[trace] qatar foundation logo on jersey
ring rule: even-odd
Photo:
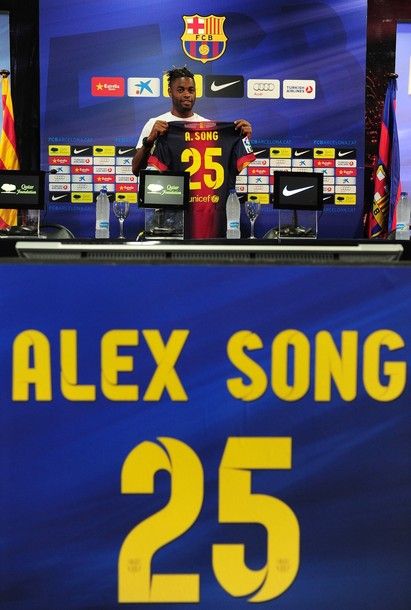
[[[222,56],[226,48],[227,37],[224,32],[224,25],[225,17],[212,15],[206,16],[196,15],[183,16],[185,29],[181,37],[183,52],[191,59],[205,63],[215,60]]]

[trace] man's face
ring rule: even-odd
[[[194,79],[183,77],[174,80],[168,90],[168,92],[172,100],[173,108],[179,115],[186,116],[190,116],[196,99],[196,93]]]

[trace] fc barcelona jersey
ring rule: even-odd
[[[245,167],[255,159],[249,140],[241,135],[232,122],[189,122],[179,121],[169,123],[169,128],[166,134],[158,138],[147,164],[161,171],[187,171],[190,175],[190,199],[186,215],[188,226],[188,236],[194,239],[224,237],[226,224],[225,207],[229,189],[234,188],[236,175]]]

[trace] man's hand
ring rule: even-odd
[[[243,119],[241,119],[234,121],[236,128],[236,129],[240,130],[242,135],[251,138],[252,134],[252,128],[251,124],[247,121]]]
[[[143,139],[143,144],[140,148],[136,149],[132,162],[132,171],[134,175],[138,176],[140,170],[147,168],[147,162],[152,148],[157,138],[167,132],[168,128],[168,124],[166,121],[156,120],[149,135]]]
[[[168,124],[166,121],[158,120],[157,119],[154,124],[150,133],[147,137],[147,143],[150,144],[154,144],[155,141],[159,136],[163,135],[167,132],[168,128]]]

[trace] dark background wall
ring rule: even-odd
[[[39,93],[38,50],[38,2],[34,0],[0,0],[0,10],[8,10],[10,14],[11,38],[11,67],[13,82],[13,98],[16,133],[19,151],[20,162],[23,169],[34,169],[39,167]],[[388,75],[395,71],[395,37],[397,21],[411,20],[411,3],[403,0],[369,0],[368,7],[366,99],[365,201],[372,201],[372,168],[377,150],[380,121]]]

